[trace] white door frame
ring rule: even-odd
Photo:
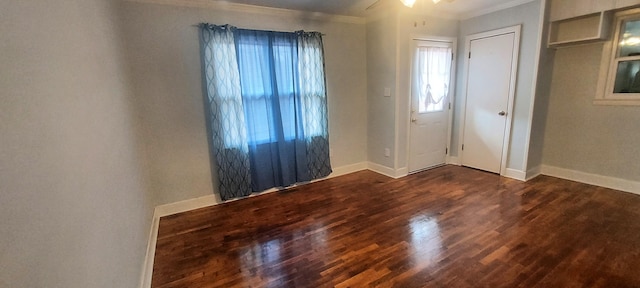
[[[519,58],[521,25],[516,25],[500,29],[479,33],[469,35],[465,37],[465,55],[469,55],[470,49],[471,41],[486,38],[507,34],[514,33],[514,47],[512,57],[512,67],[508,99],[505,131],[501,161],[500,175],[505,176],[507,168],[507,160],[510,149],[510,140],[513,117],[513,111]],[[466,115],[466,106],[468,91],[469,57],[464,57],[464,69],[462,90],[464,91],[461,104],[461,125],[459,133],[459,137],[460,141],[458,149],[460,158],[460,164],[464,163],[464,153],[462,146],[464,143],[464,138]]]
[[[407,130],[406,149],[406,159],[407,167],[409,166],[411,147],[410,148],[411,136],[411,112],[413,100],[413,93],[412,89],[413,79],[414,54],[412,41],[416,40],[421,41],[444,42],[452,43],[452,50],[453,56],[451,64],[451,71],[449,98],[448,116],[447,131],[447,141],[446,145],[447,153],[445,160],[447,164],[450,163],[450,159],[453,117],[453,110],[455,98],[457,55],[457,38],[453,37],[447,37],[433,36],[418,34],[411,34],[409,49],[410,60],[409,70],[410,68],[409,77],[410,81],[409,83],[408,96],[407,117],[405,120]],[[412,173],[419,172],[419,170]]]

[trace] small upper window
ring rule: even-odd
[[[610,59],[606,84],[606,91],[596,99],[596,103],[619,105],[640,105],[640,9],[633,9],[616,13],[614,34],[611,45],[609,47]]]

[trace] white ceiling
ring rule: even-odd
[[[364,16],[367,8],[379,0],[214,0],[213,1],[229,2],[252,5],[315,12],[320,12],[330,14],[357,16]],[[451,2],[444,0],[435,5],[431,0],[417,0],[413,8],[416,12],[429,14],[438,13],[444,13],[459,17],[464,17],[485,10],[496,10],[496,8],[506,8],[530,1],[524,0],[455,0]],[[381,1],[394,1],[399,3],[399,0],[380,0]]]

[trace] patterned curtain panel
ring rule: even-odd
[[[321,178],[327,176],[332,172],[329,159],[328,123],[327,112],[326,85],[324,61],[324,54],[321,34],[317,32],[305,32],[297,31],[298,52],[299,62],[298,62],[300,94],[303,125],[305,135],[306,149],[309,173],[313,179]]]
[[[259,31],[203,24],[202,29],[206,88],[210,106],[212,150],[216,153],[215,159],[218,163],[221,195],[223,200],[249,195],[250,191],[261,191],[275,187],[286,187],[294,184],[328,176],[331,172],[329,157],[329,148],[326,93],[321,33]]]
[[[234,37],[231,27],[202,24],[200,28],[201,34],[201,47],[203,66],[204,90],[207,106],[210,129],[209,133],[211,150],[215,157],[219,182],[220,197],[224,200],[250,195],[252,191],[251,187],[250,166],[245,119],[237,61]]]

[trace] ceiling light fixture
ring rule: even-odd
[[[410,8],[412,8],[415,3],[415,0],[400,0],[404,5]]]
[[[400,0],[404,5],[410,8],[412,8],[415,3],[416,0]],[[432,0],[436,5],[438,3],[442,0]]]

